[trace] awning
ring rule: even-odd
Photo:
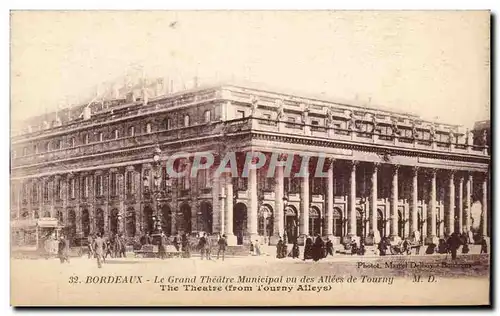
[[[58,224],[58,220],[55,218],[41,218],[39,219],[28,219],[11,221],[11,228],[28,229],[33,229],[37,227],[37,226],[41,228],[54,228],[63,227],[59,225]]]

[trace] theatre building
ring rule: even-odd
[[[234,84],[223,84],[170,93],[160,80],[148,88],[129,92],[103,101],[72,107],[28,120],[11,134],[11,219],[13,236],[20,244],[31,242],[28,229],[42,219],[57,219],[58,225],[73,240],[99,231],[107,235],[122,233],[130,239],[159,228],[167,234],[203,232],[227,234],[230,244],[241,244],[257,239],[274,243],[280,235],[289,242],[298,239],[301,243],[305,235],[320,235],[331,238],[336,244],[363,237],[368,244],[384,236],[396,240],[417,235],[425,243],[432,242],[453,232],[472,232],[478,236],[489,236],[489,174],[490,158],[487,144],[474,144],[472,131],[465,131],[459,126],[427,121],[412,114],[396,112],[352,103]],[[239,172],[244,166],[246,152],[264,153],[267,163],[262,168],[250,170],[248,177],[214,174],[215,167],[231,152],[236,152]],[[194,177],[171,178],[166,169],[168,157],[183,152],[183,157],[175,161],[175,167],[184,170],[190,167],[197,152],[214,153],[214,168],[199,171]],[[284,166],[277,166],[271,177],[265,177],[274,152],[280,160],[293,159],[292,171],[287,173]],[[315,176],[319,165],[324,177]],[[300,171],[307,173],[306,177],[295,176]]]

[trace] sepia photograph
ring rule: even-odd
[[[491,136],[490,11],[90,11],[11,11],[10,19],[10,239],[10,304],[16,306],[491,306]]]

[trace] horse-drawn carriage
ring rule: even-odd
[[[412,251],[415,251],[415,254],[419,254],[421,246],[422,246],[419,241],[409,240],[411,239],[406,239],[395,243],[390,243],[386,246],[388,246],[389,253],[392,255],[404,255],[404,254],[408,255],[412,254]]]

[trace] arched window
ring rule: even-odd
[[[33,153],[36,154],[38,153],[38,148],[37,144],[34,144],[33,147]]]
[[[211,112],[212,111],[208,110],[204,112],[204,119],[205,123],[207,123],[211,121]]]
[[[54,143],[54,150],[58,150],[61,149],[61,140],[55,140]]]
[[[146,126],[146,133],[148,134],[152,132],[152,128],[151,123],[147,123]]]
[[[84,139],[84,144],[89,144],[89,136],[90,135],[86,134],[85,133],[84,137],[83,141]]]
[[[102,142],[103,140],[103,132],[99,132],[98,134],[98,138],[99,142]]]
[[[270,206],[264,205],[259,209],[258,216],[258,235],[268,237],[272,236],[273,228],[273,212]]]
[[[314,236],[317,234],[321,234],[321,221],[320,212],[316,207],[312,207],[309,211],[310,211],[309,216],[309,235]]]
[[[75,138],[71,138],[69,142],[71,148],[75,147],[76,143],[75,142]]]
[[[164,127],[166,130],[170,130],[172,127],[172,120],[170,118],[166,118],[164,121]]]
[[[119,133],[118,129],[116,129],[113,131],[113,135],[114,139],[118,139],[119,137]]]
[[[189,115],[185,115],[184,118],[184,127],[189,127],[190,123],[190,119]]]
[[[51,146],[50,141],[46,143],[45,146],[45,152],[49,152],[51,150]]]
[[[128,129],[128,136],[134,136],[135,134],[135,128],[134,126],[130,126]]]
[[[28,149],[29,148],[25,147],[23,149],[23,156],[27,156],[28,154]]]

